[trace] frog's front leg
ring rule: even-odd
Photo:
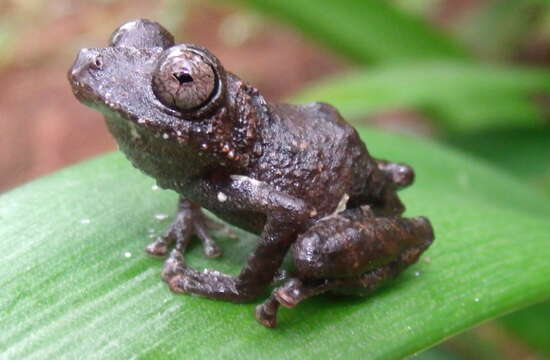
[[[175,245],[172,257],[182,256],[193,235],[196,235],[203,243],[204,254],[208,257],[213,258],[221,255],[221,249],[208,234],[207,225],[208,220],[201,210],[200,206],[180,196],[178,210],[175,218],[164,235],[158,238],[146,247],[146,251],[153,256],[165,256],[168,250],[169,246],[175,242]]]
[[[229,186],[224,187],[223,192],[228,197],[226,201],[241,210],[262,213],[266,215],[266,222],[257,247],[253,252],[237,277],[231,276],[207,269],[201,272],[184,266],[180,259],[177,272],[168,282],[171,289],[176,292],[191,293],[207,297],[237,302],[243,302],[253,300],[270,284],[276,272],[279,268],[290,246],[310,215],[305,202],[299,199],[278,191],[268,184],[243,176],[232,176]]]

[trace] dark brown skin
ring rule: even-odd
[[[256,318],[267,327],[276,327],[276,312],[280,305],[292,308],[305,299],[328,291],[339,294],[368,295],[388,280],[393,278],[410,265],[416,262],[423,251],[430,246],[434,238],[433,230],[427,218],[376,217],[367,205],[357,209],[349,209],[320,220],[299,236],[292,246],[292,252],[295,269],[291,277],[287,279],[282,286],[275,289],[269,299],[256,308]]]
[[[177,216],[166,234],[148,246],[147,253],[162,257],[174,246],[165,263],[162,276],[172,291],[237,302],[247,302],[258,298],[269,286],[292,245],[297,271],[267,302],[257,308],[257,320],[269,327],[275,327],[277,305],[293,306],[306,297],[326,291],[357,292],[373,289],[414,262],[433,240],[432,228],[425,218],[406,219],[399,217],[405,209],[395,191],[411,184],[415,175],[409,166],[372,158],[355,130],[329,105],[322,103],[299,105],[270,103],[253,87],[225,70],[216,57],[202,47],[189,44],[175,45],[172,36],[159,24],[146,20],[134,20],[114,31],[108,48],[82,49],[68,74],[75,96],[86,105],[96,108],[104,114],[109,129],[132,164],[155,179],[161,187],[174,190],[181,195]],[[206,208],[229,223],[259,235],[258,245],[237,277],[210,270],[198,271],[186,266],[182,255],[194,234],[203,241],[205,256],[218,257],[222,251],[208,234],[208,220],[200,208]],[[341,249],[331,254],[323,252],[327,245]],[[311,236],[321,239],[313,247],[307,244]],[[306,260],[311,251],[320,253],[317,258]]]

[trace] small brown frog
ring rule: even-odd
[[[172,35],[160,25],[148,20],[135,20],[124,24],[114,32],[107,47],[81,50],[68,74],[75,96],[83,103],[103,113],[108,127],[124,153],[134,166],[156,179],[159,186],[174,190],[180,194],[178,214],[165,235],[146,248],[151,255],[164,256],[173,245],[161,275],[172,291],[237,302],[247,302],[258,298],[272,282],[286,254],[292,246],[296,270],[288,281],[265,303],[257,308],[256,317],[264,326],[275,327],[278,303],[292,307],[304,298],[326,291],[365,294],[412,264],[433,240],[432,228],[425,218],[400,218],[405,208],[395,192],[413,183],[414,173],[409,166],[372,158],[357,133],[332,106],[322,103],[292,105],[268,102],[255,88],[224,69],[218,59],[205,48],[189,44],[175,44]],[[208,221],[200,208],[206,208],[228,223],[259,235],[258,245],[237,277],[210,270],[198,271],[185,265],[183,254],[193,234],[203,241],[205,256],[217,257],[222,251],[208,233]]]

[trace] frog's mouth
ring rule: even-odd
[[[112,102],[100,95],[95,92],[92,87],[85,83],[77,80],[71,79],[69,72],[69,77],[73,93],[78,100],[83,104],[87,106],[95,109],[105,114],[110,110],[117,113],[128,121],[138,122],[131,117],[124,116],[124,110],[121,105],[113,101]]]
[[[71,85],[73,93],[78,100],[82,103],[88,106],[92,106],[98,103],[104,103],[103,99],[99,96],[95,94],[92,90],[87,84],[71,79],[69,75]]]

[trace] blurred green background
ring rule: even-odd
[[[64,75],[79,47],[101,46],[114,28],[130,18],[145,17],[157,20],[175,33],[177,39],[204,45],[217,55],[228,69],[254,84],[269,98],[299,102],[321,100],[334,104],[349,121],[431,138],[501,169],[532,187],[544,197],[550,193],[550,2],[543,0],[404,0],[382,1],[341,0],[337,1],[276,0],[207,1],[3,0],[0,5],[0,191],[6,190],[31,179],[116,147],[98,115],[74,101]],[[490,322],[453,338],[415,357],[430,359],[550,359],[550,303],[542,303]]]

